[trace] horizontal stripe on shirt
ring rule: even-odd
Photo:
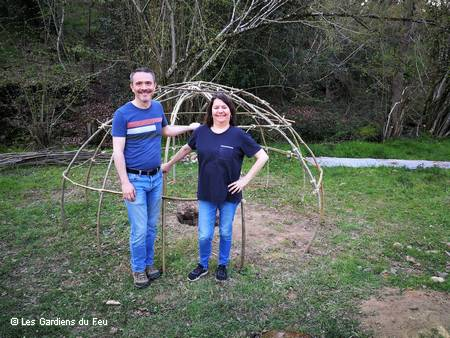
[[[154,138],[160,136],[156,131],[149,131],[151,132],[136,134],[128,135],[127,138],[127,140],[140,140]]]
[[[147,125],[149,126],[145,126],[129,129],[127,129],[127,135],[132,135],[137,134],[144,133],[157,130],[155,125]]]
[[[127,124],[127,128],[134,128],[142,126],[149,125],[162,122],[162,118],[160,117],[158,118],[154,118],[137,121],[129,122]]]

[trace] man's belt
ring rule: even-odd
[[[126,168],[127,173],[137,174],[139,175],[143,175],[152,176],[159,172],[160,168],[161,167],[158,167],[153,169],[147,170],[142,170],[136,169]]]

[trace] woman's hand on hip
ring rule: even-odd
[[[245,176],[243,177],[242,177],[238,180],[228,185],[229,191],[232,194],[238,193],[242,191],[244,188],[249,182],[249,181]]]

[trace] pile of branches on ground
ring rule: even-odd
[[[43,150],[45,151],[33,152],[9,153],[0,154],[0,170],[10,167],[29,165],[46,165],[50,164],[63,165],[68,165],[78,151],[59,151]],[[81,151],[76,158],[76,163],[81,163],[85,161],[91,161],[95,151]],[[98,152],[93,160],[93,161],[106,162],[111,158],[111,154],[104,152]]]

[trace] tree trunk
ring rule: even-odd
[[[429,131],[433,136],[442,137],[450,136],[450,86],[449,82],[450,71],[447,71],[435,84],[430,92],[430,94],[426,103],[424,115],[429,117],[428,120]]]
[[[405,72],[405,65],[401,62],[399,65],[399,69],[392,79],[391,90],[391,108],[389,113],[387,116],[383,130],[383,141],[395,137],[401,136],[403,129],[403,125],[406,113],[407,89],[404,76]],[[410,46],[411,36],[414,30],[414,23],[410,22],[402,24],[406,27],[406,31],[401,39],[399,54],[399,60],[403,60],[407,54]],[[410,0],[405,3],[406,11],[408,17],[413,17],[415,8],[414,0]]]
[[[404,106],[403,101],[403,95],[405,92],[403,74],[400,70],[394,77],[392,83],[391,92],[392,90],[391,99],[391,109],[389,113],[385,124],[383,136],[383,141],[391,138],[400,136],[403,129]]]

